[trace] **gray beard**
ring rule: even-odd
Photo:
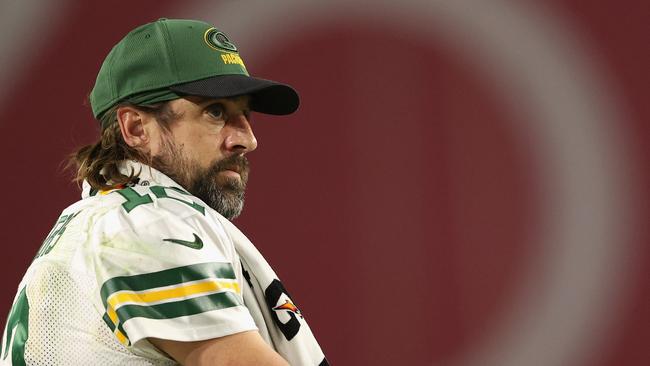
[[[244,206],[244,196],[246,183],[242,173],[242,180],[230,179],[220,185],[217,181],[217,174],[224,169],[222,163],[227,160],[223,160],[216,163],[207,171],[201,173],[187,189],[191,193],[202,200],[226,218],[231,220],[239,216]]]
[[[249,170],[248,160],[243,156],[233,156],[214,162],[209,168],[201,168],[198,164],[182,154],[182,146],[178,146],[172,141],[168,139],[163,139],[162,154],[152,157],[150,165],[165,174],[179,184],[189,192],[200,199],[230,221],[239,216],[244,206],[244,196]],[[232,178],[225,179],[217,177],[220,172],[236,166],[240,173],[241,180]]]

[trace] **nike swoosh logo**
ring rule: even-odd
[[[177,239],[163,239],[163,241],[171,242],[177,244],[183,245],[193,249],[200,249],[203,247],[203,243],[202,239],[195,234],[193,234],[194,236],[194,241],[189,241]]]

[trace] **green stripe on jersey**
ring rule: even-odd
[[[150,306],[134,305],[125,305],[118,308],[117,312],[120,324],[124,324],[128,320],[135,317],[140,317],[152,319],[167,319],[198,314],[209,311],[223,309],[242,305],[236,294],[229,292],[222,292],[209,295],[173,302],[164,303]]]
[[[224,279],[236,279],[232,265],[229,263],[209,262],[174,268],[150,273],[136,275],[115,277],[105,281],[101,288],[100,292],[103,304],[106,308],[108,297],[115,292],[124,290],[135,291],[141,291],[166,286],[175,285],[188,282],[211,278]]]

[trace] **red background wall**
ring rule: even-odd
[[[3,47],[0,102],[0,152],[4,166],[3,191],[0,323],[4,324],[19,280],[62,208],[78,199],[79,192],[60,163],[75,147],[93,141],[99,132],[85,101],[104,56],[123,35],[137,25],[162,17],[198,17],[221,26],[239,47],[251,74],[291,83],[302,93],[300,112],[286,118],[254,116],[259,149],[251,155],[252,173],[245,212],[236,222],[258,246],[278,272],[306,316],[332,364],[488,365],[648,365],[650,357],[647,340],[650,335],[650,232],[645,224],[649,216],[649,95],[648,2],[590,2],[575,0],[434,3],[408,0],[390,11],[384,2],[331,2],[297,6],[293,1],[190,2],[152,1],[114,1],[109,9],[88,1],[68,0],[49,4],[32,0],[0,7]],[[508,69],[498,61],[504,52],[529,61]],[[534,53],[545,43],[534,35],[541,33],[554,53]],[[483,40],[496,33],[505,35],[500,44]],[[453,25],[458,19],[481,19],[466,26]]]

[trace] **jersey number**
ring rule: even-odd
[[[3,360],[7,358],[9,349],[11,348],[11,364],[15,366],[18,365],[22,366],[25,365],[24,354],[24,348],[28,335],[28,323],[29,305],[24,286],[12,307],[8,318],[5,330],[5,342],[2,346],[3,350],[2,355]]]
[[[149,189],[158,199],[166,198],[175,200],[185,204],[205,215],[205,207],[193,201],[188,201],[177,197],[171,196],[168,194],[167,190],[185,195],[191,195],[188,193],[176,187],[151,186]],[[141,195],[132,188],[129,187],[116,191],[127,200],[122,205],[127,213],[139,206],[143,204],[148,204],[153,202],[152,198],[147,194]]]

